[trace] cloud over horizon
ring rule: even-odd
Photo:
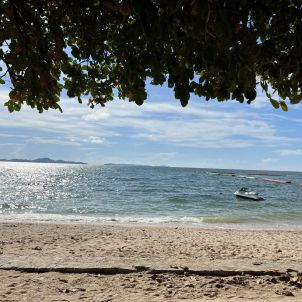
[[[39,114],[35,111],[25,107],[18,113],[9,114],[3,106],[0,109],[0,143],[4,144],[15,143],[23,147],[24,155],[30,152],[32,144],[41,149],[41,154],[46,151],[58,158],[60,153],[67,155],[73,150],[72,156],[84,156],[86,161],[90,155],[92,162],[102,162],[112,158],[123,160],[122,149],[125,149],[124,155],[125,159],[134,160],[138,157],[137,153],[148,156],[150,161],[155,163],[160,156],[151,156],[147,149],[155,149],[157,154],[162,154],[162,159],[170,162],[177,161],[182,149],[196,157],[201,152],[210,158],[214,153],[221,159],[229,150],[243,151],[254,155],[259,149],[267,151],[258,162],[271,163],[269,154],[272,147],[281,156],[291,155],[302,156],[302,150],[299,145],[300,138],[295,131],[301,121],[297,116],[285,115],[273,109],[264,107],[265,99],[259,98],[259,105],[249,107],[232,102],[222,104],[215,102],[197,102],[193,100],[186,108],[181,108],[177,102],[152,100],[152,95],[149,101],[140,107],[134,104],[119,100],[111,101],[105,108],[97,107],[93,110],[84,105],[77,104],[75,100],[63,98],[61,102],[64,114],[52,110]],[[6,91],[1,90],[0,95],[0,102],[4,100]],[[282,122],[292,126],[286,129],[280,127]],[[0,152],[0,156],[7,154],[8,146]]]

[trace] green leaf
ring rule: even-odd
[[[135,101],[136,105],[141,106],[144,102],[144,100],[142,99],[135,99]]]
[[[301,96],[297,95],[293,95],[295,96],[292,96],[288,99],[290,99],[290,103],[292,104],[296,104],[300,103],[301,99]]]
[[[276,100],[272,98],[269,99],[274,108],[277,109],[280,107],[280,103]]]
[[[255,89],[251,89],[245,92],[245,96],[248,100],[249,101],[251,102],[252,101],[256,98],[257,94],[257,93]]]
[[[21,105],[20,104],[16,104],[15,102],[14,106],[14,110],[19,112],[21,109]]]
[[[181,102],[182,107],[186,107],[188,103],[188,99],[184,98],[186,99],[180,99],[180,104]]]
[[[280,104],[283,111],[287,112],[288,111],[288,107],[286,103],[284,103],[286,102],[282,100],[281,102],[280,100]]]
[[[268,89],[268,85],[267,82],[261,82],[263,81],[260,82],[262,88],[266,93]]]

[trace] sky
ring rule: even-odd
[[[76,100],[62,95],[61,106],[64,112],[50,110],[40,114],[35,110],[24,106],[20,112],[9,113],[4,105],[10,88],[4,86],[0,88],[0,158],[20,158],[33,159],[43,157],[87,162],[93,164],[117,163],[206,168],[274,170],[302,171],[302,142],[301,138],[302,122],[302,105],[289,105],[289,112],[284,112],[273,108],[259,88],[256,100],[250,105],[232,101],[220,103],[215,100],[207,101],[203,98],[192,95],[187,107],[182,108],[179,101],[175,99],[172,91],[166,87],[147,85],[148,98],[142,107],[117,98],[103,107],[90,108],[84,103],[79,105]]]

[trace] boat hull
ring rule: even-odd
[[[260,201],[265,199],[259,196],[253,195],[243,194],[235,192],[234,195],[239,198],[252,200],[256,201]]]
[[[279,180],[267,178],[263,178],[264,181],[274,183],[286,184],[290,184],[293,183],[289,180]]]

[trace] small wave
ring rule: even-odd
[[[50,214],[34,213],[11,213],[7,212],[0,215],[0,223],[37,223],[82,224],[107,224],[111,225],[114,224],[145,225],[190,226],[211,228],[218,229],[216,228],[229,229],[248,229],[255,230],[253,229],[266,230],[276,229],[285,230],[302,230],[302,226],[300,224],[272,223],[260,221],[253,223],[251,219],[243,217],[189,217],[164,216],[160,217],[145,217],[123,216],[93,216],[71,215]]]
[[[170,197],[168,200],[169,202],[174,203],[187,203],[190,201],[183,197],[173,196],[175,197]]]
[[[116,177],[115,180],[125,182],[133,182],[142,181],[142,180],[141,178],[129,177]]]
[[[6,203],[4,203],[0,205],[0,208],[3,209],[10,209],[11,208],[10,204]]]
[[[30,207],[26,204],[16,204],[2,203],[4,204],[0,204],[0,209],[3,210],[21,210],[19,211],[27,209]]]
[[[163,216],[155,217],[133,216],[97,216],[75,215],[70,214],[66,215],[57,214],[35,213],[4,213],[0,215],[0,222],[7,222],[5,221],[14,222],[42,222],[65,223],[71,223],[75,222],[84,223],[115,223],[146,224],[167,224],[171,223],[192,224],[202,224],[202,218],[190,217]]]
[[[225,216],[219,216],[215,217],[204,217],[203,220],[204,223],[215,224],[239,224],[244,223],[251,222],[251,219],[249,218],[243,217]]]
[[[299,212],[287,212],[271,213],[261,214],[261,217],[264,219],[271,221],[289,221],[287,222],[296,221],[301,222],[302,220],[302,213],[301,211]]]

